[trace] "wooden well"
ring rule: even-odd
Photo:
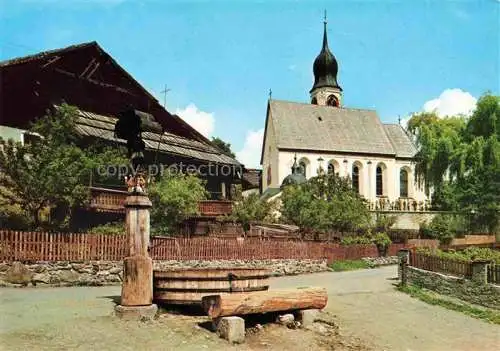
[[[232,268],[223,268],[209,269],[182,269],[163,271],[155,270],[153,273],[153,298],[156,303],[161,304],[171,304],[192,305],[201,304],[202,297],[221,293],[232,293],[260,291],[268,290],[270,271],[266,269]]]

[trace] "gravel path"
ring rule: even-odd
[[[392,284],[396,282],[397,270],[396,265],[384,268],[336,273],[322,273],[303,276],[287,277],[274,280],[271,288],[281,288],[299,286],[323,286],[328,289],[329,301],[326,310],[335,314],[342,329],[374,345],[376,349],[387,350],[439,351],[478,350],[500,350],[500,327],[441,307],[427,304],[395,290]]]
[[[317,346],[318,337],[307,331],[292,331],[282,328],[269,327],[261,335],[251,336],[246,344],[241,346],[230,346],[205,329],[199,327],[198,323],[206,321],[206,317],[164,315],[158,320],[148,323],[122,322],[112,316],[114,304],[120,293],[120,286],[106,287],[0,289],[0,350],[208,350],[296,350],[359,349],[350,345],[343,347],[328,345],[323,347]],[[348,340],[361,339],[364,344],[378,350],[443,350],[500,350],[500,328],[438,306],[431,306],[394,290],[391,278],[397,274],[395,266],[378,269],[338,273],[323,273],[272,279],[272,288],[315,286],[325,286],[329,293],[328,313],[335,314],[343,336]],[[331,337],[323,336],[321,341],[326,341]]]

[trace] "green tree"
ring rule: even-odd
[[[425,184],[427,189],[433,188],[433,206],[437,209],[459,211],[466,215],[471,217],[471,225],[478,230],[485,229],[493,233],[498,226],[500,218],[500,97],[487,94],[479,98],[476,109],[470,118],[463,116],[450,117],[441,119],[434,114],[425,113],[416,115],[411,118],[408,125],[408,131],[414,135],[418,150],[418,160],[416,168],[417,178]]]
[[[168,171],[165,175],[151,185],[149,189],[149,196],[153,204],[151,212],[151,224],[154,231],[158,233],[174,235],[179,225],[187,218],[198,214],[198,202],[207,198],[208,194],[204,185],[204,181],[192,175],[176,174],[169,174]]]
[[[11,140],[1,142],[3,150],[0,154],[0,184],[4,189],[0,196],[7,200],[12,204],[18,204],[31,216],[35,228],[41,227],[41,212],[47,207],[52,207],[64,205],[71,208],[84,203],[88,195],[87,190],[82,183],[86,171],[85,164],[85,156],[82,150],[72,145],[54,145],[44,139],[39,142],[29,145],[23,145],[19,143],[15,143]]]
[[[276,219],[274,217],[277,209],[277,201],[268,201],[262,200],[258,194],[251,194],[239,201],[235,202],[231,215],[229,215],[229,219],[241,224],[245,232],[249,230],[252,222],[272,222]]]
[[[0,138],[0,199],[12,206],[19,206],[31,220],[35,228],[43,227],[62,230],[67,229],[74,208],[85,204],[89,196],[87,185],[92,169],[101,164],[105,164],[112,154],[115,161],[118,157],[116,152],[108,150],[102,154],[93,152],[91,148],[84,150],[77,145],[78,138],[75,133],[76,109],[68,105],[64,104],[58,108],[48,111],[46,116],[37,120],[30,130],[41,135],[40,139],[28,144],[17,143],[12,140],[4,140]],[[55,208],[63,209],[61,217],[55,216],[48,221],[42,218],[42,212]]]
[[[231,144],[223,141],[223,140],[218,137],[212,137],[212,143],[218,148],[225,154],[233,158],[235,158],[236,157],[234,153],[231,149]]]
[[[347,231],[355,231],[368,228],[370,220],[370,216],[364,200],[352,189],[351,183],[348,178],[342,178],[333,174],[316,176],[304,184],[297,186],[289,186],[285,188],[281,197],[282,205],[280,210],[284,220],[295,224],[303,229],[320,231],[337,230],[342,232]]]

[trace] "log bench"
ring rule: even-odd
[[[325,307],[328,299],[326,289],[317,287],[312,288],[262,291],[258,292],[211,295],[202,298],[202,307],[207,314],[213,321],[214,327],[219,335],[231,342],[240,343],[244,341],[245,330],[244,321],[241,316],[252,314],[257,314],[275,312],[287,312],[292,311],[296,312],[298,318],[304,325],[313,323],[317,312]]]

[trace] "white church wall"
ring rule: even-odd
[[[279,179],[279,172],[278,167],[275,166],[279,164],[278,157],[278,150],[276,146],[276,139],[274,133],[271,116],[269,116],[266,128],[266,136],[265,140],[263,144],[265,148],[263,157],[262,170],[262,191],[265,191],[268,187],[275,188],[280,186],[281,182]],[[271,181],[269,184],[268,181],[269,174],[268,172],[270,166],[271,173]]]
[[[374,201],[377,199],[376,190],[376,170],[379,165],[383,170],[383,176],[382,195],[386,197],[391,201],[398,199],[400,195],[400,171],[402,167],[408,171],[408,196],[418,201],[424,201],[426,197],[423,191],[417,188],[414,179],[414,164],[408,160],[399,160],[389,157],[375,157],[314,152],[300,152],[280,151],[278,155],[278,168],[279,174],[277,178],[279,184],[281,184],[284,178],[291,173],[291,169],[295,154],[297,157],[297,161],[303,160],[307,160],[306,177],[309,178],[317,175],[317,171],[320,164],[319,158],[323,158],[322,165],[323,169],[327,172],[328,162],[334,164],[334,168],[336,173],[343,177],[347,176],[352,178],[352,173],[353,165],[357,165],[359,169],[359,184],[360,194],[370,201]]]

